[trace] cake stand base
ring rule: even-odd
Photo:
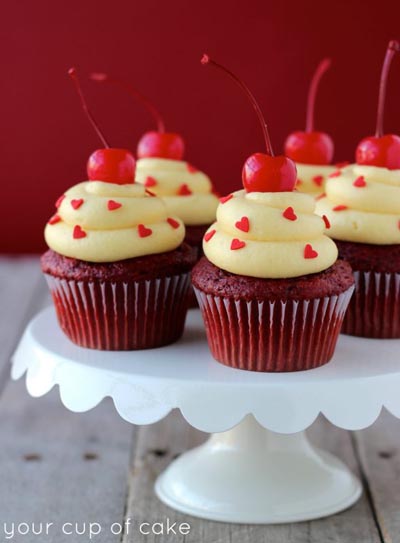
[[[273,433],[260,426],[252,416],[248,415],[240,424],[230,431],[211,435],[206,443],[184,454],[172,463],[157,479],[155,487],[156,494],[165,504],[184,513],[206,519],[238,523],[284,523],[310,520],[330,515],[346,509],[357,501],[362,491],[360,482],[343,463],[332,455],[313,447],[308,440],[304,432],[288,435]]]

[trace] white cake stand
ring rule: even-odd
[[[88,350],[73,345],[60,331],[52,307],[40,313],[29,325],[14,356],[12,375],[15,380],[25,373],[28,392],[35,397],[44,395],[57,383],[63,404],[70,410],[81,412],[91,409],[107,396],[111,397],[119,414],[130,423],[147,424],[159,421],[174,408],[179,408],[190,425],[213,434],[206,443],[180,456],[157,480],[155,490],[161,500],[177,510],[207,519],[245,523],[276,523],[308,520],[336,513],[352,505],[361,495],[361,484],[342,462],[328,453],[314,448],[303,433],[321,411],[334,425],[354,431],[372,425],[383,406],[400,418],[400,340],[368,340],[341,336],[334,359],[328,365],[310,371],[286,374],[264,374],[230,369],[215,362],[209,352],[199,311],[189,311],[186,332],[180,342],[161,349],[132,352],[109,352]]]

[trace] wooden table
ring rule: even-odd
[[[400,421],[385,412],[370,429],[351,433],[334,427],[321,418],[309,429],[310,439],[337,455],[351,467],[363,481],[364,491],[362,499],[350,510],[323,520],[288,525],[266,526],[233,525],[200,520],[177,513],[161,504],[153,494],[153,482],[160,471],[175,457],[188,448],[205,440],[207,435],[191,428],[177,412],[155,425],[135,428],[120,419],[110,401],[105,401],[91,412],[75,415],[61,406],[57,390],[40,399],[33,399],[27,395],[23,381],[11,382],[9,378],[11,356],[26,324],[42,308],[51,302],[36,257],[0,258],[0,265],[0,541],[16,541],[20,543],[89,541],[90,521],[92,525],[93,541],[104,543],[124,542],[253,543],[317,543],[340,542],[347,543],[400,542]],[[167,530],[166,518],[172,523],[190,523],[189,535],[143,535],[139,528],[142,523],[154,524],[154,531]],[[41,536],[31,534],[33,528],[38,532],[41,528],[39,523],[43,523]],[[53,523],[46,534],[45,522]],[[147,532],[150,526],[142,525],[142,531]],[[23,533],[28,531],[27,535],[17,534],[18,526]],[[132,524],[127,527],[125,523],[129,518]],[[13,522],[16,534],[12,537]],[[122,534],[116,533],[124,526]]]

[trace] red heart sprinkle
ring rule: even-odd
[[[324,180],[323,176],[319,175],[312,178],[313,182],[319,187],[322,186],[323,180]]]
[[[204,236],[204,238],[205,242],[209,242],[214,235],[215,235],[216,231],[215,229],[208,231]]]
[[[342,161],[344,162],[339,162],[335,164],[336,167],[340,169],[345,167],[349,165],[351,163],[347,161]]]
[[[80,208],[84,201],[82,198],[80,199],[74,199],[70,202],[72,207],[76,210]]]
[[[312,259],[318,257],[318,252],[313,249],[311,245],[312,244],[307,244],[304,249],[304,258],[307,259]]]
[[[117,202],[113,200],[109,200],[107,204],[108,210],[112,211],[118,209],[122,207],[122,204]]]
[[[314,199],[317,201],[326,197],[326,193],[323,193],[321,194]]]
[[[198,172],[198,168],[197,168],[189,163],[187,163],[187,169],[190,173],[194,173]]]
[[[341,171],[339,170],[338,170],[334,172],[329,175],[329,178],[332,178],[337,177],[341,175]]]
[[[331,226],[330,222],[327,216],[325,215],[323,215],[322,218],[324,221],[326,227],[328,230]]]
[[[344,205],[338,205],[334,207],[333,206],[333,211],[342,211],[348,209],[348,206]]]
[[[231,245],[230,249],[233,250],[237,250],[245,247],[246,245],[246,243],[236,238],[234,238],[231,243]]]
[[[179,189],[178,192],[179,195],[183,196],[187,196],[192,194],[192,192],[188,186],[187,184],[182,184]]]
[[[87,235],[85,231],[78,225],[77,224],[74,228],[73,233],[73,237],[74,239],[78,239],[85,238]]]
[[[304,182],[300,179],[297,179],[296,184],[296,185],[300,185]]]
[[[298,218],[293,209],[291,206],[287,208],[282,212],[283,217],[289,220],[294,221]]]
[[[141,224],[139,224],[137,228],[138,228],[138,232],[139,236],[143,238],[146,237],[150,236],[152,234],[152,230],[149,228],[145,227],[145,225]]]
[[[175,229],[179,228],[180,224],[179,222],[172,218],[167,218],[167,222],[171,225],[171,227]]]
[[[353,186],[360,188],[366,186],[366,184],[364,176],[360,176],[353,182]]]
[[[61,221],[61,217],[58,215],[56,214],[52,216],[48,222],[48,224],[53,225]]]
[[[233,198],[233,194],[230,194],[226,196],[220,198],[220,203],[223,204],[227,202],[228,201]]]
[[[147,176],[144,185],[146,187],[151,187],[157,185],[157,180],[150,176]]]
[[[248,217],[244,216],[241,219],[235,223],[236,228],[244,232],[249,232],[250,226]]]
[[[55,207],[58,209],[59,208],[62,202],[65,198],[66,197],[65,194],[61,196],[60,196],[57,201],[56,200]]]

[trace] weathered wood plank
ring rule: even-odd
[[[368,501],[365,495],[352,509],[326,519],[302,523],[272,526],[254,526],[226,524],[201,520],[175,512],[162,504],[154,497],[153,485],[156,478],[174,456],[198,444],[205,439],[206,435],[192,429],[178,413],[174,413],[158,424],[140,429],[132,470],[127,513],[127,517],[135,518],[136,529],[125,535],[124,543],[153,542],[163,543],[171,540],[171,536],[147,536],[139,534],[137,528],[141,522],[162,522],[168,517],[174,522],[188,522],[192,528],[189,536],[174,536],[174,542],[187,540],[193,543],[214,543],[221,542],[244,543],[280,542],[295,543],[348,542],[379,543],[380,538],[371,513]],[[338,429],[321,419],[313,427],[310,432],[312,440],[338,456],[357,473],[358,469],[349,432]]]
[[[9,361],[24,327],[36,311],[35,302],[43,301],[48,299],[43,278],[40,270],[38,257],[0,257],[0,383],[0,392],[9,378]]]
[[[367,429],[354,433],[354,438],[356,449],[360,458],[360,463],[372,500],[375,510],[375,514],[379,522],[382,536],[385,542],[400,543],[400,420],[384,411],[377,423]]]
[[[27,258],[17,262],[13,259],[2,259],[0,265],[0,282],[3,301],[0,312],[1,361],[3,365],[5,386],[0,402],[0,541],[5,540],[5,529],[11,534],[13,523],[28,523],[21,526],[23,530],[30,528],[28,535],[16,535],[13,540],[29,543],[40,541],[55,542],[88,541],[89,522],[100,523],[101,532],[94,540],[103,543],[120,542],[121,535],[110,533],[112,523],[122,523],[124,512],[133,433],[132,427],[120,419],[110,401],[106,401],[89,413],[75,414],[68,412],[61,404],[57,390],[36,401],[28,396],[23,382],[13,383],[8,381],[9,370],[8,363],[11,354],[26,323],[41,307],[49,302],[49,296],[36,259]],[[86,529],[85,536],[63,534],[63,524],[68,523],[78,523],[77,530],[81,532]],[[49,535],[32,535],[32,523],[36,523],[36,531],[40,530],[39,522],[50,522]],[[76,531],[74,526],[66,525],[64,531]],[[100,528],[94,524],[91,528],[96,532]]]
[[[4,522],[11,529],[11,522],[29,524],[43,522],[54,523],[44,541],[51,543],[65,543],[73,541],[88,541],[88,531],[83,538],[62,533],[64,523],[78,523],[78,530],[89,529],[89,523],[99,523],[102,531],[94,540],[103,543],[120,542],[120,535],[110,533],[112,524],[123,522],[127,485],[127,478],[132,440],[132,427],[118,416],[110,400],[106,401],[89,413],[77,414],[68,412],[60,403],[57,390],[41,399],[33,399],[28,396],[22,382],[8,385],[0,402],[0,540],[4,541]],[[38,537],[28,533],[21,541],[25,543],[37,543]],[[68,525],[66,531],[74,529]]]

